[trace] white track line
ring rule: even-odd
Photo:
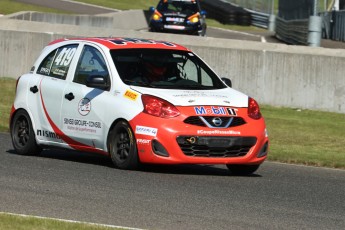
[[[142,230],[144,229],[126,227],[122,226],[109,225],[105,224],[101,224],[86,222],[63,219],[55,218],[50,218],[46,217],[29,215],[21,214],[10,213],[4,212],[0,212],[0,214],[4,214],[13,216],[17,216],[27,218],[36,218],[46,220],[51,220],[64,222],[69,223],[85,224],[90,225],[104,227],[114,228],[132,230]]]
[[[256,37],[260,38],[262,43],[266,43],[267,42],[264,36],[257,35],[246,32],[239,31],[226,29],[223,28],[213,27],[210,26],[209,28],[215,29],[219,30],[226,31],[230,32],[244,35],[249,36]]]
[[[122,11],[117,9],[106,7],[105,7],[93,4],[89,4],[87,3],[81,2],[70,0],[60,0],[60,1],[73,3],[82,5],[91,6],[97,8],[105,9],[116,12]]]

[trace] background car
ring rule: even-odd
[[[167,164],[224,164],[235,174],[250,174],[256,171],[262,162],[266,159],[269,143],[264,119],[261,114],[258,103],[252,98],[233,89],[224,83],[208,65],[194,53],[185,47],[169,42],[130,38],[77,38],[53,41],[46,47],[36,61],[30,72],[21,76],[17,82],[16,95],[11,113],[10,128],[13,145],[17,153],[27,155],[39,154],[42,149],[55,147],[73,150],[92,152],[110,156],[115,166],[121,169],[135,169],[142,163]]]
[[[198,0],[186,0],[182,1],[178,0],[160,0],[158,4],[156,10],[153,6],[149,9],[152,14],[149,24],[150,31],[155,32],[167,32],[178,33],[191,34],[196,35],[205,36],[207,27],[205,19],[206,15],[206,11],[202,11]]]

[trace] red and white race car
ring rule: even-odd
[[[234,174],[250,174],[256,171],[261,163],[266,159],[269,143],[264,119],[261,114],[258,103],[252,98],[231,88],[231,80],[219,78],[212,69],[193,52],[184,47],[170,42],[128,38],[79,38],[77,39],[62,39],[51,42],[42,52],[29,73],[22,75],[17,82],[15,100],[11,111],[10,130],[14,147],[18,154],[32,155],[40,153],[41,149],[57,147],[74,150],[93,152],[110,156],[116,167],[123,169],[134,169],[141,163],[172,164],[225,164]]]

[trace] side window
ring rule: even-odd
[[[183,69],[184,70],[180,72],[183,73],[183,76],[180,76],[183,78],[194,81],[205,86],[213,86],[213,82],[211,77],[209,76],[207,72],[191,59],[187,59],[184,65]]]
[[[186,76],[188,80],[192,80],[196,82],[198,82],[198,70],[196,65],[189,59],[188,59],[184,65],[184,71],[186,74]]]
[[[70,45],[66,46],[60,47],[59,48],[53,51],[43,60],[38,69],[37,73],[48,76],[61,79],[65,79],[67,75],[69,68],[75,53],[78,45]]]
[[[201,73],[202,85],[209,86],[213,86],[213,82],[211,77],[203,70],[205,69],[201,69]]]
[[[91,46],[86,45],[83,49],[79,60],[74,78],[74,82],[86,85],[86,80],[88,76],[93,75],[100,75],[106,78],[106,79],[108,83],[110,82],[109,77],[109,73],[107,68],[106,63],[102,54],[99,50]]]

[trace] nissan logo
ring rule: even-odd
[[[212,119],[213,124],[218,127],[219,125],[220,127],[222,123],[222,119],[218,117],[216,117]]]

